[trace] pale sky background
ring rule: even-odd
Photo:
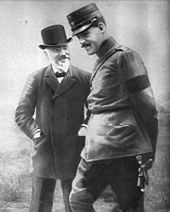
[[[170,2],[167,0],[109,0],[102,1],[98,0],[91,1],[57,0],[53,1],[45,0],[38,1],[22,0],[11,1],[5,0],[0,0],[0,65],[1,69],[0,82],[0,104],[1,114],[6,114],[11,124],[14,125],[14,112],[17,105],[24,85],[27,77],[30,73],[48,64],[48,62],[42,51],[38,46],[42,41],[40,31],[44,28],[51,25],[60,24],[64,25],[68,36],[71,36],[70,27],[66,18],[67,14],[91,2],[95,2],[106,20],[109,33],[116,39],[118,43],[122,44],[131,48],[138,52],[142,58],[147,68],[154,93],[157,103],[162,104],[164,100],[168,98],[168,94],[170,77],[169,71],[170,63],[169,59],[170,53],[169,47],[170,42],[169,38],[170,34],[170,22],[168,23],[170,16]],[[71,59],[73,64],[82,68],[87,71],[91,71],[96,58],[93,56],[88,56],[85,51],[81,48],[76,38],[70,43]],[[1,132],[0,136],[3,137],[5,133]],[[4,120],[1,120],[1,126]]]
[[[24,0],[20,1],[0,1],[0,34],[1,46],[0,57],[1,77],[0,90],[1,100],[10,101],[10,103],[16,104],[17,102],[26,79],[29,73],[46,65],[48,62],[45,57],[42,50],[37,47],[42,42],[40,33],[41,29],[47,26],[57,24],[62,24],[65,26],[68,36],[71,36],[70,28],[66,18],[66,15],[74,10],[91,2],[96,2],[97,5],[106,19],[109,32],[120,43],[134,49],[141,55],[148,70],[154,93],[157,98],[166,92],[166,88],[170,77],[169,74],[169,43],[168,10],[168,1],[164,0],[154,1],[155,0],[141,1],[134,0],[108,1],[68,1],[64,0],[60,1],[35,1]],[[70,45],[70,48],[72,56],[72,63],[88,71],[91,71],[95,59],[93,56],[89,57],[84,50],[80,48],[78,41],[76,37]]]

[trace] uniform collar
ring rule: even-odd
[[[103,42],[100,47],[98,52],[97,55],[99,58],[99,59],[103,59],[101,58],[104,57],[113,47],[117,45],[117,44],[116,40],[112,37],[110,35],[110,37],[103,41]]]

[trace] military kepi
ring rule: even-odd
[[[73,31],[73,36],[78,34],[83,31],[89,28],[98,18],[102,17],[102,15],[98,8],[97,7],[95,3],[91,3],[67,15],[67,18],[71,27],[72,33]]]
[[[71,41],[71,38],[67,39],[65,30],[63,25],[52,25],[54,26],[50,26],[45,28],[41,30],[42,39],[44,43],[45,44],[41,44],[38,46],[42,49],[44,49],[48,47],[54,47],[66,44],[70,41]]]

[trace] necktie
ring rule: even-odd
[[[66,74],[67,73],[63,71],[61,72],[56,72],[55,74],[57,78],[62,77],[64,77]]]

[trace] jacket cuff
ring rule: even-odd
[[[86,124],[81,124],[81,127],[85,127],[88,128],[88,125]]]
[[[41,137],[41,130],[40,129],[36,129],[33,133],[32,136],[33,140],[35,138],[36,134],[39,134]]]

